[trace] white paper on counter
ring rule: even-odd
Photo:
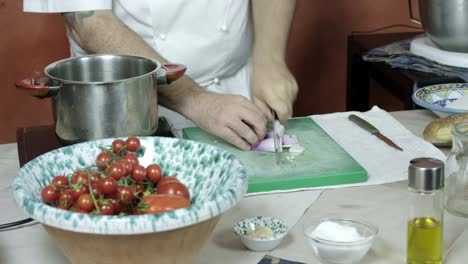
[[[19,208],[14,200],[13,196],[13,192],[11,188],[7,189],[0,189],[0,213],[0,224],[3,224],[17,221],[22,220],[29,217]]]
[[[368,112],[345,112],[310,116],[317,123],[345,150],[362,166],[368,171],[368,181],[361,183],[330,186],[324,188],[340,188],[352,186],[359,186],[381,184],[404,180],[407,180],[407,172],[409,163],[411,159],[419,157],[430,157],[439,159],[445,162],[446,158],[445,154],[430,143],[419,137],[413,134],[387,112],[375,106]],[[355,114],[367,121],[379,130],[384,135],[401,147],[404,151],[396,150],[354,123],[348,120],[349,114]]]

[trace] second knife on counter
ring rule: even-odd
[[[391,140],[382,134],[380,132],[377,128],[372,125],[365,120],[358,116],[354,114],[350,114],[352,115],[349,115],[348,119],[359,126],[378,138],[390,146],[398,150],[403,151],[403,149],[401,148]]]

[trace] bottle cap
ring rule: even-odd
[[[429,191],[441,189],[444,185],[444,163],[438,159],[430,158],[424,158],[416,158],[411,160],[408,170],[408,181],[409,187],[416,190],[423,191]]]

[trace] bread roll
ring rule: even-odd
[[[424,139],[438,146],[450,146],[452,143],[452,138],[451,129],[453,124],[463,122],[468,122],[468,113],[459,114],[451,115],[447,117],[438,119],[431,122],[426,126],[423,132]]]

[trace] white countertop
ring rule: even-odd
[[[362,218],[379,226],[379,234],[363,263],[405,263],[406,249],[406,224],[407,202],[406,198],[407,188],[405,181],[374,186],[357,187],[329,190],[315,190],[245,197],[236,207],[224,213],[213,233],[197,260],[196,264],[215,263],[236,263],[255,264],[266,254],[291,260],[309,263],[319,263],[308,246],[302,234],[303,226],[318,218],[341,215],[351,218]],[[0,232],[0,263],[5,264],[30,263],[48,264],[69,263],[42,227],[37,223],[19,228]],[[282,218],[291,228],[288,234],[279,246],[271,252],[253,252],[245,249],[231,229],[235,221],[254,215],[267,215]],[[23,216],[10,197],[11,191],[8,187],[19,168],[16,144],[5,144],[0,146],[0,209],[0,223],[17,220]],[[444,221],[444,248],[446,257],[444,263],[462,263],[461,259],[467,260],[468,254],[463,248],[468,247],[468,232],[463,232],[468,225],[468,219],[455,217],[446,213]],[[426,124],[435,118],[435,115],[425,110],[415,110],[390,113],[414,134],[420,136]],[[446,154],[449,149],[442,149]]]

